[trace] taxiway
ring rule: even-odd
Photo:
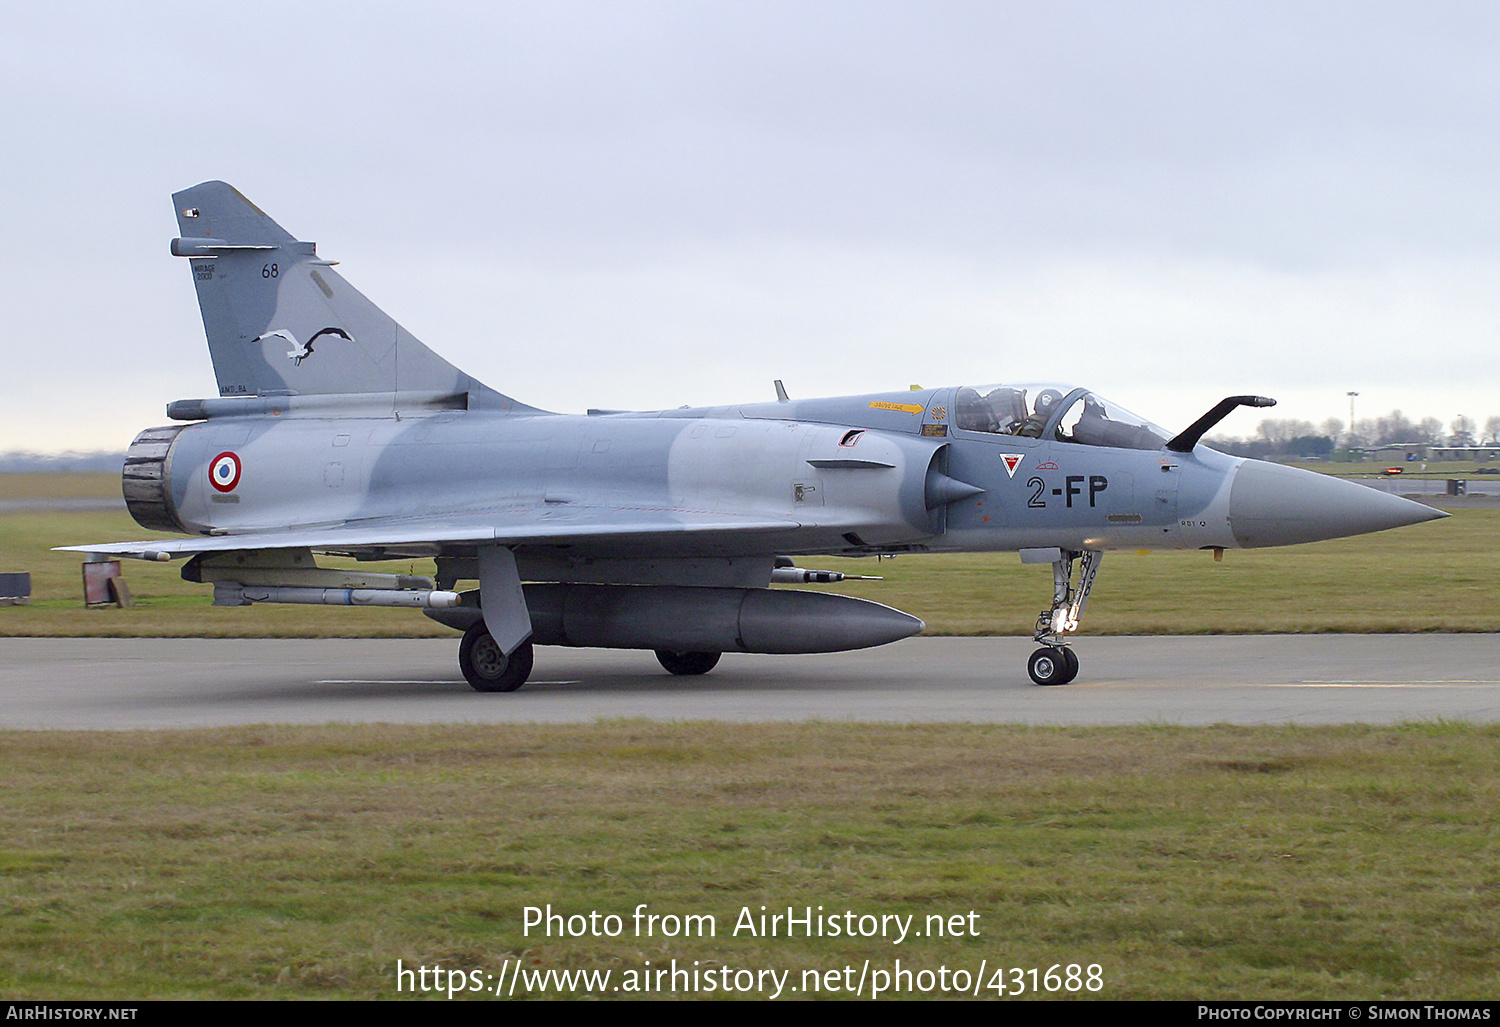
[[[1038,688],[1020,670],[1033,644],[1025,638],[917,638],[872,650],[806,657],[727,655],[713,673],[699,678],[669,677],[648,652],[538,648],[534,677],[521,692],[476,694],[459,677],[452,640],[0,639],[0,727],[87,729],[180,728],[255,723],[591,722],[600,718],[734,721],[1009,722],[1053,725],[1174,724],[1388,723],[1437,719],[1488,722],[1500,721],[1500,635],[1257,636],[1080,638],[1083,674],[1067,687]]]

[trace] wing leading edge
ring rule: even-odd
[[[550,544],[584,545],[616,555],[662,547],[747,541],[759,534],[781,534],[801,527],[795,520],[760,520],[730,514],[698,513],[688,517],[673,512],[570,507],[556,512],[530,509],[506,514],[408,520],[386,519],[332,526],[170,539],[60,547],[56,550],[160,560],[203,553],[272,549],[310,549],[323,552],[368,552],[446,546]]]

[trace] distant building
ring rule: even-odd
[[[1396,464],[1413,461],[1423,461],[1434,458],[1429,455],[1433,447],[1426,443],[1397,443],[1366,449],[1364,459],[1390,464]]]
[[[1434,446],[1429,447],[1431,460],[1468,461],[1483,462],[1496,460],[1500,453],[1500,446],[1495,445],[1485,446]]]
[[[124,461],[124,453],[102,452],[87,452],[39,453],[20,451],[0,452],[0,473],[71,472],[79,473],[108,471],[118,473]]]
[[[1366,449],[1361,459],[1394,465],[1416,461],[1462,461],[1485,462],[1500,459],[1500,445],[1478,446],[1451,446],[1427,443],[1400,443]]]

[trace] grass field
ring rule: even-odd
[[[1294,463],[1290,465],[1341,477],[1378,477],[1386,467],[1401,466],[1401,478],[1440,479],[1453,478],[1466,479],[1472,492],[1494,494],[1500,491],[1500,476],[1479,472],[1495,468],[1497,461],[1400,461],[1390,464],[1367,461],[1348,463],[1320,462]]]
[[[1206,552],[1115,553],[1107,554],[1082,627],[1083,634],[1443,631],[1497,631],[1500,623],[1500,509],[1458,509],[1446,520],[1373,535],[1276,550],[1230,551],[1219,565]],[[56,545],[149,537],[124,511],[0,513],[0,570],[27,570],[33,574],[34,600],[29,607],[0,608],[0,635],[363,637],[447,636],[452,633],[414,611],[283,606],[212,608],[210,588],[180,580],[180,562],[162,565],[125,560],[124,574],[140,605],[132,609],[83,609],[79,555],[49,552]],[[1021,565],[1014,554],[906,556],[893,560],[808,558],[803,565],[885,576],[882,582],[847,582],[832,589],[882,602],[922,617],[935,634],[1029,634],[1037,613],[1051,599],[1050,567]],[[376,565],[392,571],[431,574],[430,561]]]
[[[120,475],[116,473],[90,472],[82,473],[58,472],[36,472],[18,473],[2,472],[0,476],[0,499],[7,500],[38,499],[119,499],[121,495]]]
[[[1500,729],[1438,724],[1397,728],[1050,729],[994,726],[745,725],[613,723],[585,726],[235,728],[197,732],[0,734],[9,797],[0,809],[0,993],[9,998],[393,997],[396,963],[499,975],[517,958],[528,970],[605,968],[617,975],[671,964],[791,971],[857,968],[928,970],[1099,964],[1103,998],[1491,998],[1500,991],[1500,786],[1493,772]],[[733,936],[740,912],[823,906],[830,913],[966,916],[964,936],[873,939]],[[629,916],[640,902],[657,914],[714,916],[715,937],[550,937],[522,934],[523,908],[550,904],[561,913]]]

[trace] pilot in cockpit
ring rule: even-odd
[[[1014,434],[1027,437],[1040,438],[1047,422],[1063,395],[1055,389],[1045,389],[1037,396],[1033,413],[1018,426]]]

